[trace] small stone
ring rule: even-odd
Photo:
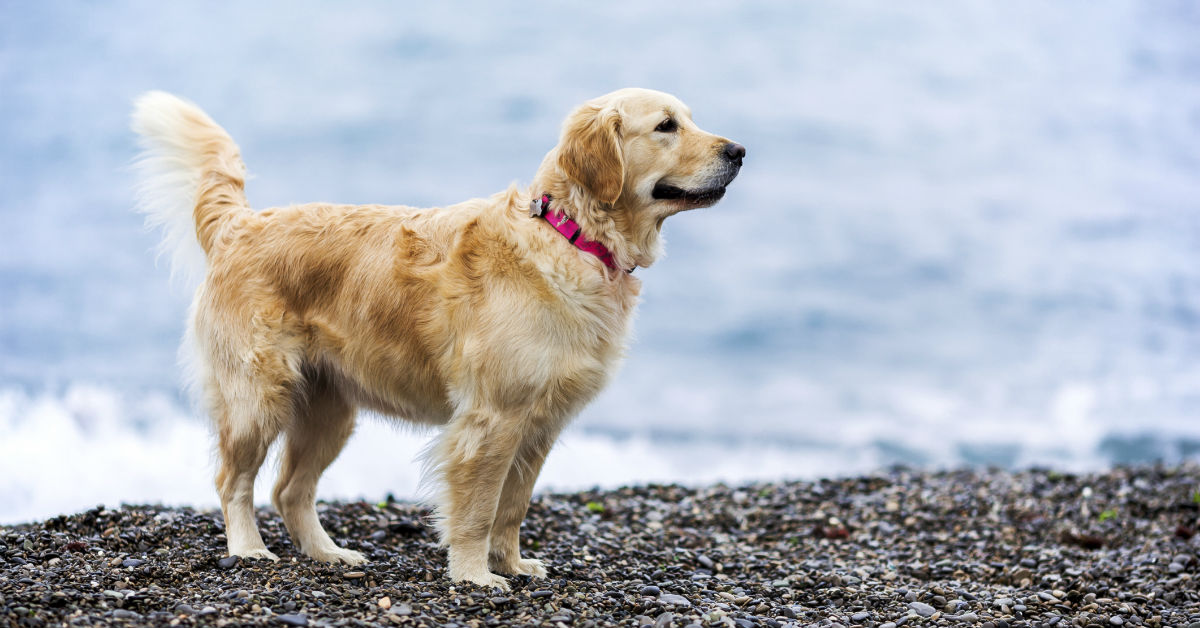
[[[390,597],[385,596],[379,599],[377,603],[379,607],[385,610],[391,608],[392,604]]]
[[[740,628],[756,628],[756,624],[748,619],[742,618],[735,618],[734,623]]]
[[[912,602],[908,604],[908,607],[922,617],[926,617],[927,618],[933,615],[936,611],[936,609],[928,604],[920,602]]]
[[[859,623],[864,621],[870,617],[870,612],[860,612],[855,614],[850,617],[852,622]]]
[[[1120,626],[1125,623],[1122,617],[1116,615],[1109,617],[1109,624],[1116,626]]]
[[[714,569],[715,564],[710,558],[702,554],[696,555],[696,561],[703,567],[710,570]]]
[[[143,565],[146,561],[143,560],[130,558],[122,561],[121,564],[123,567],[132,568],[137,567]]]
[[[491,603],[496,606],[501,606],[509,604],[512,600],[508,597],[498,596],[490,598]]]
[[[968,612],[960,615],[954,616],[946,616],[955,619],[961,622],[972,624],[976,623],[979,619],[977,614],[973,612]]]
[[[408,603],[402,603],[397,606],[392,608],[391,612],[397,615],[403,616],[407,616],[412,614],[412,608]]]
[[[367,573],[360,571],[349,571],[343,573],[342,577],[349,580],[360,579],[365,577]]]
[[[650,596],[656,596],[660,594],[660,588],[656,586],[652,585],[643,586],[640,592],[641,595]]]
[[[883,624],[880,624],[878,628],[896,628],[897,624],[893,622],[887,622]]]
[[[291,626],[308,626],[308,621],[307,616],[303,614],[282,614],[275,617],[278,622]]]
[[[681,595],[673,594],[663,594],[658,598],[662,602],[676,606],[688,607],[692,606],[691,602]]]
[[[135,612],[124,609],[116,609],[112,611],[112,615],[114,618],[125,619],[142,619],[141,615]]]
[[[211,606],[204,606],[197,615],[203,617],[217,614],[217,609]]]
[[[230,569],[239,564],[240,558],[237,556],[228,556],[230,557],[223,558],[218,561],[218,566],[224,569]]]
[[[672,624],[674,620],[674,614],[670,612],[664,612],[658,616],[654,623],[655,628],[669,628]]]
[[[536,599],[553,596],[553,592],[550,590],[538,590],[531,593],[530,596],[531,598]]]

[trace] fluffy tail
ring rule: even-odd
[[[138,210],[145,214],[148,227],[163,228],[164,236],[158,253],[170,253],[173,277],[184,274],[188,280],[198,279],[205,267],[205,259],[210,252],[222,222],[230,215],[249,210],[244,191],[245,168],[238,148],[228,134],[197,106],[167,93],[155,91],[146,93],[136,100],[132,120],[132,129],[139,134],[143,152],[135,164],[141,179],[138,188]]]

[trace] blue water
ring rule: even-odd
[[[180,394],[174,356],[188,297],[151,253],[156,241],[131,210],[133,138],[126,127],[130,101],[146,89],[165,89],[198,101],[235,136],[253,176],[246,191],[254,207],[317,200],[438,205],[487,194],[530,177],[574,103],[630,84],[673,92],[690,104],[700,125],[748,146],[747,165],[721,205],[667,222],[668,257],[640,274],[645,294],[629,359],[607,393],[585,411],[546,469],[543,486],[814,476],[866,471],[892,462],[1098,468],[1112,463],[1200,458],[1200,9],[1187,2],[881,4],[837,1],[817,3],[523,3],[519,9],[482,2],[440,5],[273,3],[7,3],[0,5],[0,478],[0,521],[39,516],[108,501],[212,502],[205,427]],[[397,433],[368,420],[359,439],[330,472],[324,495],[351,497],[416,485],[411,455],[429,435]],[[70,460],[52,473],[30,473],[63,456]]]

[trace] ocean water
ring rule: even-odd
[[[125,502],[214,505],[212,451],[206,423],[182,395],[175,355],[187,301],[131,209],[135,144],[128,127],[129,102],[143,90],[166,89],[197,101],[237,139],[252,175],[246,191],[255,208],[314,200],[440,205],[527,182],[574,103],[630,84],[673,92],[690,104],[700,125],[747,145],[746,167],[720,205],[667,222],[668,257],[641,271],[645,293],[627,362],[606,393],[586,409],[550,456],[539,487],[565,489],[654,481],[695,483],[853,474],[892,464],[1030,466],[1084,471],[1119,463],[1200,459],[1200,9],[1188,2],[966,2],[904,5],[838,1],[811,3],[523,3],[519,9],[481,2],[411,6],[374,1],[335,7],[313,3],[0,3],[0,523]],[[432,436],[364,415],[358,433],[319,487],[326,498],[414,497],[418,486],[417,454]],[[257,493],[264,503],[271,478],[267,469]]]

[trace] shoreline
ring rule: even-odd
[[[521,533],[523,553],[547,562],[548,579],[510,578],[511,593],[447,581],[444,557],[420,505],[402,502],[318,504],[322,521],[338,543],[366,553],[371,562],[356,568],[315,563],[297,552],[273,510],[258,509],[259,529],[280,563],[225,559],[221,514],[184,507],[134,506],[90,511],[28,524],[0,526],[0,625],[395,625],[734,626],[856,626],[890,628],[919,625],[1004,627],[1027,626],[1200,626],[1200,465],[1118,467],[1101,473],[977,470],[926,472],[900,468],[855,478],[706,487],[648,486],[535,496]]]

